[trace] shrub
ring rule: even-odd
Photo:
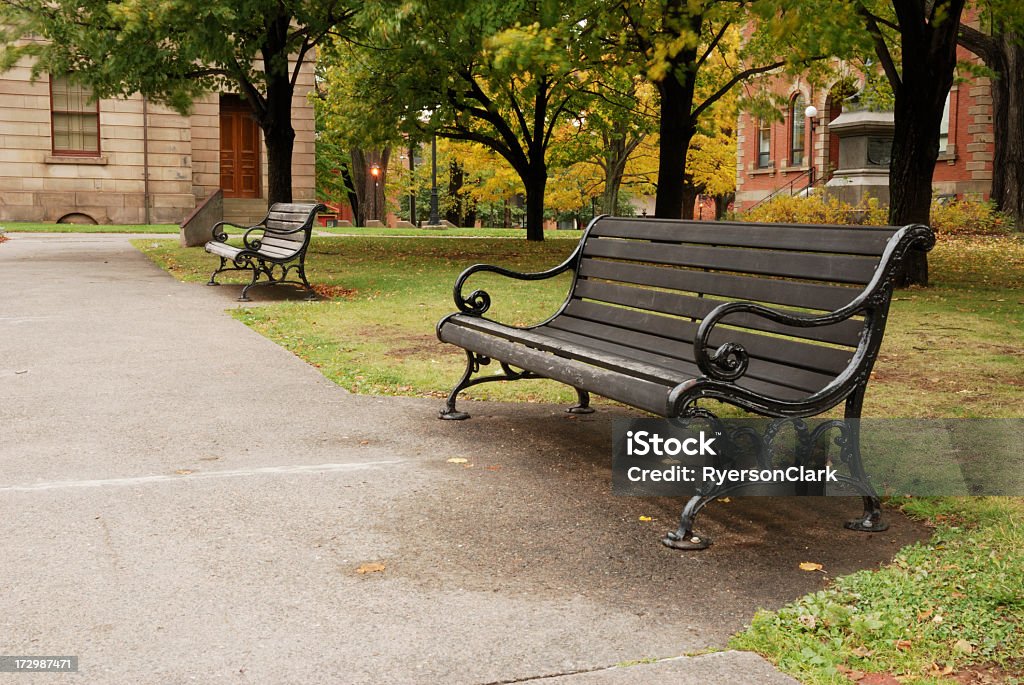
[[[820,194],[807,197],[781,196],[741,214],[737,218],[742,221],[769,223],[800,223],[881,226],[888,224],[888,207],[872,197],[854,206],[837,198]],[[1009,216],[996,210],[991,202],[972,199],[959,199],[948,202],[933,201],[930,214],[930,224],[938,235],[1003,235],[1012,232],[1013,222]]]
[[[769,223],[794,223],[856,225],[887,225],[887,208],[879,203],[877,199],[871,198],[855,206],[825,194],[819,194],[806,197],[780,196],[738,216],[741,221]]]
[[[933,202],[931,209],[931,227],[940,235],[1002,235],[1010,233],[1014,224],[1011,217],[994,209],[993,203],[979,200],[959,199],[947,203]]]

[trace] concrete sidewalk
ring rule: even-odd
[[[800,561],[816,561],[833,575],[877,565],[925,531],[892,514],[892,530],[874,537],[845,532],[839,524],[859,509],[859,500],[734,499],[708,508],[701,522],[717,543],[704,553],[675,553],[657,542],[678,515],[679,501],[612,497],[610,491],[611,408],[577,419],[550,405],[466,404],[475,418],[458,424],[434,419],[440,401],[349,395],[302,361],[224,314],[238,290],[178,283],[133,249],[125,236],[11,237],[0,249],[0,512],[6,539],[0,559],[0,655],[78,655],[81,683],[513,683],[547,679],[556,683],[793,683],[755,655],[724,653],[681,659],[675,657],[725,645],[759,607],[774,607],[824,585],[825,575],[799,571]],[[0,674],[0,682],[54,682],[67,676]]]

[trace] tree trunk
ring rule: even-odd
[[[679,218],[690,220],[694,219],[694,206],[699,194],[699,189],[694,185],[692,175],[685,173],[682,189],[682,194],[681,215]]]
[[[368,220],[380,220],[386,212],[385,188],[390,147],[379,150],[364,150],[353,146],[350,152],[352,159],[351,171],[354,189],[358,199],[357,207],[353,207],[355,214],[355,222],[357,226],[365,226]],[[375,165],[380,173],[375,179],[371,172]]]
[[[962,24],[958,38],[961,44],[980,58],[996,74],[992,80],[993,116],[993,172],[991,198],[998,209],[1011,215],[1018,230],[1024,230],[1024,120],[1024,49],[1019,43],[1019,37],[1012,32],[1002,31],[990,35]]]
[[[636,146],[628,147],[625,135],[617,135],[613,138],[606,136],[604,140],[606,152],[603,165],[605,174],[604,185],[601,202],[601,210],[603,214],[613,216],[617,214],[619,192],[624,174],[626,164],[629,154]]]
[[[696,130],[691,119],[693,92],[692,85],[683,86],[671,72],[665,79],[657,84],[661,99],[659,132],[660,136],[659,163],[655,208],[655,217],[676,219],[681,218],[683,211],[686,158],[690,142]]]
[[[715,196],[715,220],[718,221],[724,220],[730,203],[735,199],[735,193],[733,192],[722,195]]]
[[[903,95],[896,98],[895,109],[895,126],[889,178],[890,197],[889,220],[892,225],[899,226],[914,223],[929,224],[933,173],[938,154],[939,124],[941,117],[925,115],[935,107],[934,101],[937,94],[932,88],[909,89],[904,81]],[[902,275],[896,284],[900,287],[928,284],[928,267],[926,253],[914,250],[907,257]],[[941,116],[942,104],[937,108]]]
[[[992,84],[994,157],[993,166],[992,198],[997,208],[1011,216],[1017,230],[1024,230],[1024,125],[1024,50],[1013,33],[1004,33],[989,38],[992,43],[991,57],[980,55],[996,74]]]
[[[913,223],[929,223],[933,173],[938,154],[940,125],[945,100],[952,85],[956,60],[957,36],[964,0],[934,0],[945,7],[928,8],[914,0],[892,0],[900,25],[902,73],[893,85],[895,125],[889,176],[890,199],[889,218],[891,224],[898,226]],[[912,251],[907,257],[903,271],[897,281],[899,287],[928,284],[928,268],[926,252]],[[891,56],[875,43],[881,62],[891,64]],[[942,21],[929,21],[931,8]]]
[[[546,166],[531,164],[527,173],[523,175],[523,179],[526,193],[526,238],[530,241],[544,241],[544,202],[547,177]]]
[[[456,226],[462,226],[463,202],[463,197],[461,191],[464,184],[464,173],[462,168],[454,159],[449,166],[448,205],[445,211],[445,219],[452,224]]]
[[[292,124],[292,99],[294,92],[290,77],[290,71],[286,45],[288,29],[292,16],[283,10],[275,16],[266,18],[267,33],[261,49],[266,82],[266,96],[261,102],[252,85],[247,83],[241,84],[243,94],[257,113],[257,119],[263,132],[267,156],[268,192],[268,204],[292,202],[292,158],[295,134]]]

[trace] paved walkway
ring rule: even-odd
[[[840,531],[839,523],[860,505],[851,500],[737,500],[709,508],[703,522],[718,544],[701,554],[672,552],[657,542],[677,514],[679,502],[612,497],[609,485],[611,409],[577,419],[544,405],[469,405],[475,418],[459,424],[434,420],[439,401],[353,396],[330,383],[310,366],[223,313],[238,290],[177,283],[131,247],[126,236],[39,237],[16,233],[0,247],[0,511],[5,535],[0,562],[0,655],[79,655],[83,683],[519,683],[552,677],[555,683],[793,683],[753,655],[728,653],[677,660],[680,655],[723,646],[759,607],[774,607],[824,584],[823,574],[798,571],[797,563],[811,559],[835,575],[876,565],[923,532],[899,517],[886,535],[864,536]],[[0,682],[56,682],[57,676],[0,675]],[[473,467],[447,463],[450,457],[464,457]],[[664,662],[624,667],[649,658]]]

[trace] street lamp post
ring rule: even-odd
[[[379,184],[380,168],[376,163],[371,166],[370,173],[374,180],[373,214],[374,220],[379,220],[378,211],[378,198],[377,200]]]
[[[818,109],[813,105],[808,105],[805,110],[805,115],[809,122],[810,134],[810,147],[808,152],[809,170],[809,188],[814,187],[815,177],[815,162],[814,155],[815,135],[816,119],[818,115]]]

